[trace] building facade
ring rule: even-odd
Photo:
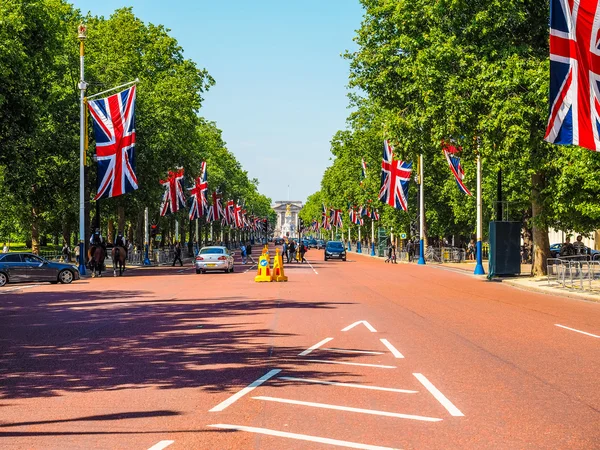
[[[290,237],[298,237],[298,214],[304,204],[300,201],[277,201],[272,205],[272,209],[277,213],[277,221],[274,236],[277,237],[281,237],[286,236],[288,232]]]

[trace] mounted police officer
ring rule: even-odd
[[[121,247],[125,251],[125,255],[127,255],[128,247],[127,249],[127,244],[122,232],[120,231],[119,231],[114,241],[114,245],[117,246]]]
[[[91,235],[89,243],[92,245],[105,247],[104,239],[99,228],[96,228],[94,233]]]

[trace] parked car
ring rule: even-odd
[[[339,241],[328,241],[325,247],[324,256],[325,261],[332,258],[337,258],[346,261],[346,251],[343,243]]]
[[[317,248],[317,240],[313,238],[311,238],[307,240],[308,243],[306,244],[309,249],[312,248]]]
[[[321,249],[325,247],[325,241],[321,239],[317,240],[316,248],[319,249]]]
[[[47,281],[51,283],[59,283],[68,284],[75,280],[81,279],[77,267],[72,264],[48,261],[44,258],[35,255],[31,253],[7,253],[5,254],[0,254],[0,287],[10,282],[30,282]]]
[[[550,250],[551,256],[552,258],[556,258],[560,257],[560,251],[562,247],[562,243],[557,243],[550,245]],[[596,260],[600,259],[600,251],[586,247],[585,246],[584,254],[589,255],[590,255],[591,259]]]
[[[550,253],[552,258],[556,258],[559,256],[562,245],[561,243],[555,243],[550,246]]]
[[[198,274],[213,270],[221,270],[225,272],[234,272],[234,253],[229,251],[226,247],[220,246],[209,246],[201,248],[195,259],[195,265],[196,273]]]

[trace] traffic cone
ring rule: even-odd
[[[278,249],[277,248],[273,266],[273,280],[277,282],[288,281],[288,277],[284,275],[284,270],[283,259]]]

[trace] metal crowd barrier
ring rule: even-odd
[[[556,285],[565,288],[594,291],[600,291],[600,260],[596,259],[592,259],[589,255],[578,255],[569,257],[549,258],[547,261],[547,281],[549,285]]]
[[[430,246],[426,248],[425,255],[425,260],[430,262],[447,263],[458,263],[464,261],[466,257],[466,252],[464,249],[456,247],[434,247]]]

